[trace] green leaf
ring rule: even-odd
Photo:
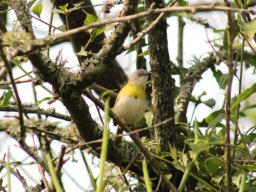
[[[28,8],[31,8],[36,1],[37,0],[32,0],[27,3]]]
[[[83,56],[87,57],[88,55],[93,54],[89,51],[85,51],[85,50],[82,46],[80,50],[78,53],[75,54],[78,56]]]
[[[217,81],[223,74],[220,70],[216,69],[214,65],[212,68],[211,66],[211,69],[215,78],[216,78]]]
[[[207,106],[211,108],[214,106],[215,106],[216,102],[215,100],[211,98],[212,99],[209,99],[205,101],[202,102]]]
[[[238,0],[236,1],[235,1],[238,7],[240,8],[244,7],[243,4],[242,0]]]
[[[8,85],[1,85],[0,83],[0,89],[9,90],[12,88]]]
[[[251,66],[256,67],[256,61],[255,57],[249,57],[245,59],[245,63],[247,68]]]
[[[233,110],[237,108],[239,104],[250,96],[254,93],[256,92],[256,83],[254,84],[249,88],[245,90],[239,95],[238,96],[233,102],[231,106],[231,110]]]
[[[59,6],[59,9],[65,13],[68,12],[68,5],[70,4],[66,3],[65,5]]]
[[[88,30],[89,34],[90,32],[91,38],[90,36],[90,41],[93,41],[97,36],[101,34],[105,31],[105,27],[99,27],[92,29]],[[84,24],[87,25],[88,25],[97,21],[98,21],[97,17],[92,14],[89,13],[84,11],[86,15],[86,19],[84,20]]]
[[[147,126],[149,126],[149,127],[153,125],[153,119],[154,115],[153,115],[152,111],[149,111],[145,113],[145,117]]]
[[[42,102],[51,100],[53,98],[51,97],[46,97],[40,100],[35,103],[37,106],[41,104]]]
[[[219,85],[221,89],[225,89],[228,81],[228,74],[224,74],[219,70],[214,67],[211,68],[211,69],[215,78]]]
[[[212,147],[206,144],[208,143],[206,143],[202,141],[202,142],[197,144],[193,143],[189,143],[189,145],[193,151],[193,152],[197,153],[201,153],[200,152],[209,150],[209,149]]]
[[[148,49],[144,51],[137,56],[141,57],[144,56],[149,55],[149,50]]]
[[[91,41],[95,40],[94,39],[105,31],[105,27],[96,27],[98,28],[94,28],[93,33],[91,35]]]
[[[4,92],[0,98],[0,107],[4,107],[7,106],[10,100],[13,95],[13,92],[10,90],[6,91],[8,92]]]
[[[211,175],[217,172],[218,169],[224,166],[224,163],[221,161],[215,158],[211,158],[213,157],[206,159],[205,163],[205,167],[207,170]]]
[[[224,74],[217,80],[219,85],[221,89],[225,89],[227,85],[228,81],[228,74]]]
[[[251,0],[246,0],[246,6],[250,4],[251,2]]]
[[[219,110],[218,110],[212,113],[207,117],[206,116],[205,120],[208,124],[208,127],[215,127],[219,125],[221,121],[225,118],[225,114],[223,110],[221,109]]]
[[[94,15],[87,12],[85,12],[86,14],[86,19],[84,20],[84,24],[87,25],[91,24],[92,23],[97,21],[97,19]]]
[[[239,9],[240,8],[246,8],[246,6],[248,6],[250,4],[251,0],[237,0],[235,1],[237,4]]]
[[[54,8],[53,11],[53,13],[64,14],[64,13],[65,12],[60,9]]]
[[[73,7],[69,9],[69,13],[70,13],[77,10],[81,8],[81,5],[85,2],[79,2],[81,3],[76,3],[72,4],[73,6]]]
[[[69,12],[68,7],[69,4],[67,2],[67,4],[60,6],[59,5],[59,9],[54,8],[53,11],[53,13],[65,14]]]
[[[241,166],[244,170],[252,172],[256,172],[256,166],[254,165],[243,165]]]
[[[170,151],[170,155],[174,160],[178,160],[178,152],[176,148],[177,147],[175,147],[171,145],[169,145]]]
[[[186,0],[179,0],[178,2],[179,6],[187,6],[188,5],[188,1]],[[169,1],[169,3],[171,2],[173,1]]]
[[[107,95],[116,91],[113,90],[108,90],[104,91],[104,92],[100,94],[99,99],[101,100]]]
[[[33,6],[32,12],[38,16],[40,19],[40,17],[43,7],[42,3],[38,3],[34,8]]]
[[[255,35],[256,29],[256,19],[254,19],[249,23],[243,22],[241,19],[241,17],[238,17],[238,25],[240,29],[241,32],[247,37],[250,42],[253,41]]]

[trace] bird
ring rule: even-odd
[[[146,95],[145,86],[147,82],[148,76],[151,73],[143,69],[138,69],[132,73],[129,77],[129,79],[127,83],[124,87],[122,87],[118,94],[113,108],[113,112],[127,125],[129,126],[133,126],[141,120],[144,115],[147,103],[146,99]],[[120,133],[119,129],[116,134]]]

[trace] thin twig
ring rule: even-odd
[[[51,35],[52,31],[52,28],[57,29],[52,25],[53,21],[53,17],[54,15],[53,10],[54,6],[53,8],[52,6],[50,16],[50,21],[48,25],[49,25],[48,34],[49,35]],[[47,50],[47,57],[51,58],[50,57],[50,46]],[[54,0],[53,0],[52,4],[54,5],[55,1],[54,3]]]
[[[0,41],[0,51],[1,57],[4,63],[8,73],[12,86],[14,92],[15,98],[18,108],[19,119],[20,125],[20,135],[19,142],[21,143],[25,142],[26,130],[24,124],[23,113],[23,109],[22,105],[17,88],[15,82],[12,72],[12,70],[10,66],[10,64],[4,52],[3,48],[2,41]]]
[[[129,45],[124,47],[126,50],[130,48],[132,46],[138,43],[138,41],[139,41],[154,28],[164,16],[165,14],[165,12],[161,12],[157,18],[146,28],[144,30],[137,34],[137,36]],[[176,0],[172,2],[166,7],[171,7],[178,1]]]
[[[45,176],[44,169],[42,166],[42,164],[37,161],[36,160],[37,164],[38,170],[41,176],[42,182],[43,182],[46,189],[46,190],[50,190],[50,185],[48,181]],[[36,147],[37,149],[35,142],[34,135],[32,137],[32,141],[35,149]],[[48,166],[44,163],[45,169],[46,167],[48,171]],[[35,151],[35,154],[38,155],[37,152],[39,151]]]
[[[122,179],[124,179],[126,184],[129,185],[128,181],[125,175],[125,174],[129,169],[129,168],[137,158],[138,156],[138,154],[136,155],[130,160],[128,164],[124,170],[122,170],[122,167],[119,167],[122,174],[119,176],[124,178]],[[119,181],[117,181],[113,184],[115,184]],[[118,178],[119,177],[115,178],[118,179]],[[131,191],[130,188],[129,190]]]
[[[67,121],[71,121],[71,118],[69,116],[58,113],[55,112],[50,110],[46,110],[36,107],[23,107],[23,113],[28,113],[44,115],[47,117],[51,117]],[[0,109],[0,111],[13,112],[17,112],[18,110],[19,109],[15,106],[5,106],[7,107],[1,106]]]
[[[160,187],[161,187],[162,177],[160,177],[156,188],[156,191],[159,191]]]
[[[62,32],[64,31],[60,28],[55,26],[53,26],[53,25],[46,22],[41,19],[40,19],[35,16],[34,17],[31,13],[31,17],[34,19],[38,20],[38,21],[43,23],[43,24],[47,25],[51,28],[55,28],[53,29],[58,30]],[[51,18],[50,17],[50,19],[51,19]]]
[[[238,95],[240,95],[242,91],[242,83],[243,75],[244,57],[244,51],[245,39],[243,39],[241,49],[241,58],[240,63],[239,80],[238,91]],[[234,145],[238,145],[237,140],[238,142],[238,137],[241,132],[238,123],[238,121],[240,113],[240,109],[241,105],[240,104],[237,106],[235,118],[235,123],[234,140]],[[248,152],[248,156],[250,157],[250,153],[247,147],[245,142],[243,142],[244,140],[242,135],[240,135],[241,137],[241,139],[245,147],[247,152]],[[233,154],[232,159],[235,159],[236,150],[233,150]],[[236,66],[233,68],[236,69]],[[236,64],[237,66],[237,61]]]
[[[220,61],[220,57],[219,57],[217,52],[215,48],[211,42],[209,37],[207,28],[204,28],[206,33],[207,42],[208,42],[211,48],[214,53],[214,57],[215,56],[217,61]]]
[[[56,167],[57,167],[56,172],[56,174],[59,180],[61,181],[61,170],[63,166],[66,161],[64,159],[65,152],[66,150],[66,146],[64,145],[61,146],[61,151],[59,156],[59,160]]]
[[[23,186],[23,188],[28,190],[28,191],[32,191],[31,189],[29,190],[29,186],[28,185],[26,180],[20,173],[18,169],[17,168],[15,172],[13,169],[12,173],[15,177],[16,175],[16,178],[20,181]]]
[[[104,126],[104,123],[102,115],[101,115],[99,107],[95,104],[94,104],[98,115],[100,119],[101,125]],[[92,90],[89,90],[91,94],[92,94]]]
[[[14,82],[15,84],[19,84],[31,82],[33,81],[30,79],[26,79],[28,80],[15,80]],[[9,85],[13,83],[10,81],[2,81],[1,80],[0,85]]]
[[[184,78],[183,65],[183,53],[184,49],[183,51],[184,35],[184,29],[185,23],[183,17],[179,16],[178,17],[178,49],[177,56],[178,68],[180,72],[179,76],[180,78],[180,82],[182,83]]]
[[[107,92],[106,96],[110,96],[112,98],[110,99],[115,99],[117,97],[117,93],[113,90],[113,91],[102,86],[98,84],[94,83],[90,86],[88,87],[90,88],[97,92],[97,93],[101,92],[99,93]]]

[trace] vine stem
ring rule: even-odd
[[[232,37],[232,17],[231,12],[227,12],[227,18],[228,20],[226,34],[227,32],[227,65],[229,69],[228,78],[228,84],[226,96],[225,116],[226,120],[226,144],[227,144],[225,148],[225,165],[226,171],[225,169],[226,174],[227,186],[227,192],[232,192],[232,181],[231,156],[231,151],[230,144],[231,138],[230,140],[231,129],[230,125],[231,115],[231,95],[232,91],[233,75],[234,72],[233,67],[233,56]],[[225,3],[227,7],[230,7],[230,3],[228,0],[224,0]]]

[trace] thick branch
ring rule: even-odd
[[[123,70],[114,59],[107,65],[109,66],[102,75],[101,78],[97,79],[98,84],[109,89],[115,89],[119,88],[123,83],[127,81],[127,78]],[[97,16],[90,1],[84,1],[80,0],[83,4],[82,9],[79,9],[72,12],[66,17],[62,14],[60,14],[61,20],[62,18],[63,23],[68,24],[69,29],[67,30],[78,28],[84,25],[84,20],[86,19],[86,15],[84,11],[93,15]],[[89,33],[83,30],[83,32],[72,35],[70,39],[77,53],[88,41],[89,41],[90,37]],[[102,48],[105,37],[104,32],[95,38],[87,47],[86,51],[90,51],[96,53]],[[76,0],[53,0],[54,4],[56,8],[63,5],[68,4],[71,6],[75,3],[79,2]],[[80,62],[84,62],[87,57],[78,57]]]
[[[215,64],[227,59],[227,52],[225,51],[218,51],[215,53],[211,53],[208,57],[204,58],[201,62],[196,63],[196,64],[189,68],[187,74],[184,79],[181,83],[179,93],[175,100],[175,122],[178,123],[182,122],[183,123],[187,123],[187,119],[186,117],[188,105],[189,101],[190,101],[192,92],[196,83],[200,80],[203,73],[208,69]],[[244,52],[244,56],[247,58],[251,58],[255,57],[253,53],[249,52]],[[240,53],[238,52],[233,51],[233,58],[235,58],[240,59],[241,57]]]
[[[153,106],[154,120],[154,124],[161,122],[169,118],[173,118],[173,120],[163,125],[155,127],[155,135],[163,151],[169,151],[169,144],[173,142],[175,137],[174,108],[173,110],[174,92],[174,81],[171,76],[172,63],[170,63],[168,50],[167,29],[167,24],[165,19],[160,19],[155,27],[150,31],[148,35],[149,41],[150,63],[152,72],[152,88]],[[164,6],[164,0],[156,1],[146,0],[146,6],[150,9],[151,4],[155,2],[155,7]],[[148,19],[150,23],[155,21],[158,17],[155,15],[151,15]]]
[[[105,43],[99,52],[94,56],[87,62],[83,62],[82,65],[80,73],[78,75],[78,79],[79,77],[77,84],[85,87],[88,85],[88,81],[91,85],[90,79],[88,79],[88,77],[87,73],[91,71],[92,70],[100,70],[98,71],[104,70],[109,67],[111,67],[109,65],[113,59],[114,58],[115,58],[117,54],[119,54],[122,49],[122,45],[128,34],[130,30],[130,22],[126,22],[124,23],[120,23],[115,27],[115,31],[113,32],[112,33],[110,37],[108,37]],[[134,14],[138,4],[138,1],[127,0],[125,1],[124,2],[124,8],[120,14],[121,17],[127,15]]]
[[[36,51],[29,54],[28,57],[31,62],[36,69],[38,73],[44,81],[48,82],[52,85],[54,89],[61,97],[64,104],[67,108],[74,122],[79,130],[82,137],[86,140],[93,140],[98,138],[100,134],[97,134],[99,131],[97,124],[93,120],[90,115],[89,108],[79,93],[74,87],[76,83],[76,79],[74,75],[66,70],[61,66],[56,65],[46,58],[45,59],[39,51]],[[32,37],[32,38],[36,36],[33,33],[30,19],[28,22],[28,18],[30,18],[28,10],[24,8],[25,9],[20,10],[20,7],[26,7],[26,1],[13,0],[12,5],[22,26],[22,28],[28,32]],[[92,69],[90,78],[93,80],[92,75],[94,78],[99,71],[93,71]],[[23,21],[23,16],[27,20]]]
[[[204,61],[198,63],[194,65],[188,70],[187,74],[182,81],[179,93],[175,100],[175,122],[178,123],[183,122],[181,123],[186,123],[187,121],[186,115],[187,113],[188,104],[191,98],[191,94],[193,90],[196,83],[200,80],[202,73],[204,73],[210,66],[214,64],[214,58],[213,54],[209,54],[211,55],[206,58],[202,60]]]

